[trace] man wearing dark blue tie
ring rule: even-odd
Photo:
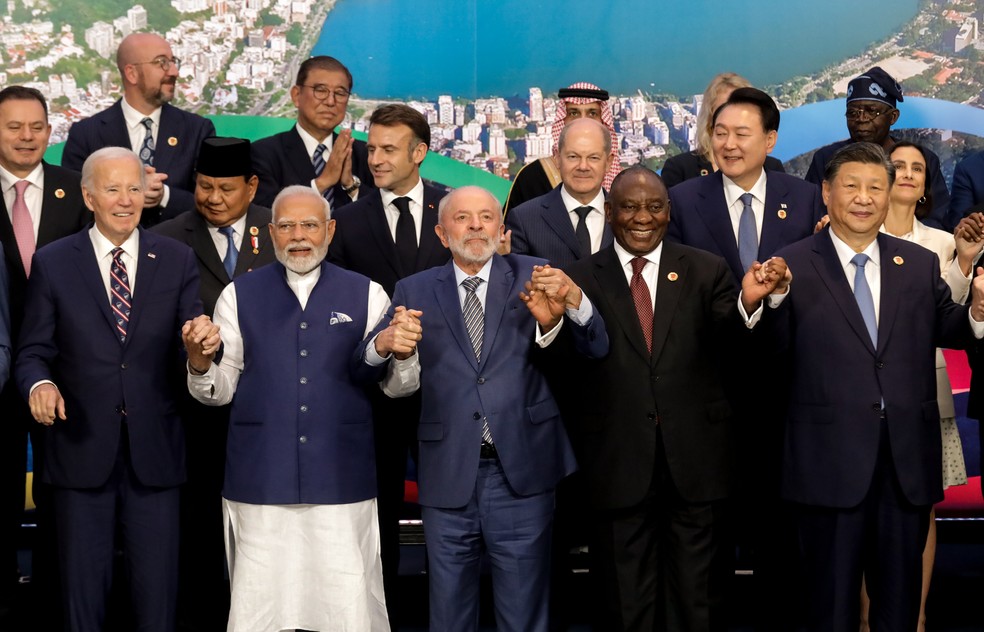
[[[192,320],[197,339],[218,341],[217,328],[201,313],[194,253],[185,245],[138,229],[144,197],[145,172],[136,154],[125,148],[109,147],[94,152],[82,166],[82,198],[93,213],[95,225],[41,248],[34,256],[15,372],[18,389],[29,402],[33,418],[46,427],[42,479],[52,486],[66,629],[84,632],[99,632],[103,629],[116,549],[123,550],[137,630],[174,632],[177,579],[179,486],[185,481],[184,433],[175,406],[182,387],[181,327]]]
[[[871,601],[869,621],[872,630],[915,630],[918,623],[923,553],[932,504],[942,500],[942,452],[936,396],[935,347],[965,348],[984,334],[984,272],[979,268],[973,282],[971,308],[953,303],[935,254],[919,246],[878,232],[887,214],[895,170],[880,147],[869,142],[844,146],[827,164],[822,193],[830,215],[829,228],[780,251],[794,277],[793,287],[773,313],[766,313],[785,360],[775,371],[791,376],[782,465],[782,497],[793,503],[803,563],[801,594],[807,630],[847,630],[858,627],[862,575]]]

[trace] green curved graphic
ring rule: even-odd
[[[430,151],[421,168],[421,176],[427,179],[454,188],[467,185],[477,185],[489,190],[503,203],[506,199],[510,186],[510,182],[493,174]],[[257,140],[289,129],[295,122],[290,119],[258,116],[216,115],[209,117],[215,125],[218,135],[236,137]],[[46,161],[60,165],[64,143],[50,146],[45,155]],[[367,134],[360,132],[352,132],[355,138],[365,140]]]

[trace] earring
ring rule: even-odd
[[[918,200],[919,204],[925,204],[927,201],[927,199],[925,195]]]

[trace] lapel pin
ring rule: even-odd
[[[672,282],[678,280],[679,276],[676,272],[669,272],[667,276],[668,280]]]
[[[156,254],[152,252],[150,252],[146,255],[151,259],[156,259]]]
[[[434,204],[428,204],[428,208],[431,209],[435,209]]]
[[[259,250],[257,248],[253,248],[252,251],[253,254],[255,255],[259,254]]]
[[[787,208],[787,204],[785,203],[780,203],[780,207],[784,209]]]
[[[65,192],[63,189],[59,188],[54,191],[55,198],[61,199],[65,197]]]
[[[705,176],[709,174],[709,171],[706,169],[701,169],[700,172],[700,176]]]
[[[259,229],[255,226],[251,226],[249,229],[249,234],[253,236],[257,236],[259,233]]]
[[[783,220],[787,218],[787,211],[784,209],[780,209],[777,214],[779,218],[779,219],[783,219]]]
[[[177,137],[173,136],[169,137],[167,141],[169,146],[174,147],[178,145],[178,141]]]
[[[892,259],[894,263],[899,266],[903,265],[904,261],[904,259],[900,256],[896,256]]]

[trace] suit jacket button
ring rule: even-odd
[[[306,357],[308,356],[308,352],[306,349],[302,349],[301,351],[300,349],[299,355],[302,357]]]
[[[479,412],[475,412],[473,415],[473,419],[476,420],[480,420],[482,417],[480,413]]]
[[[301,322],[299,326],[300,326],[300,329],[305,330],[308,328],[308,324],[305,322]]]
[[[477,379],[477,383],[480,384],[480,385],[485,383],[485,381],[486,381],[484,377],[480,377]]]
[[[308,439],[307,437],[302,435],[303,436],[299,437],[299,442],[303,444],[307,443]]]
[[[122,370],[126,370],[128,368],[126,363],[122,363],[120,366],[120,367]]]
[[[656,421],[657,419],[657,415],[653,412],[651,412],[647,414],[647,418],[652,421]]]
[[[880,369],[884,368],[884,363],[879,361],[879,362],[876,363],[876,368]]]
[[[308,412],[308,406],[306,405],[301,405],[300,408],[300,412],[304,413]]]
[[[880,402],[875,402],[877,403],[872,404],[872,410],[876,412],[880,412],[882,407],[881,406]]]
[[[300,384],[305,385],[308,383],[308,378],[304,377],[301,377],[299,380]]]

